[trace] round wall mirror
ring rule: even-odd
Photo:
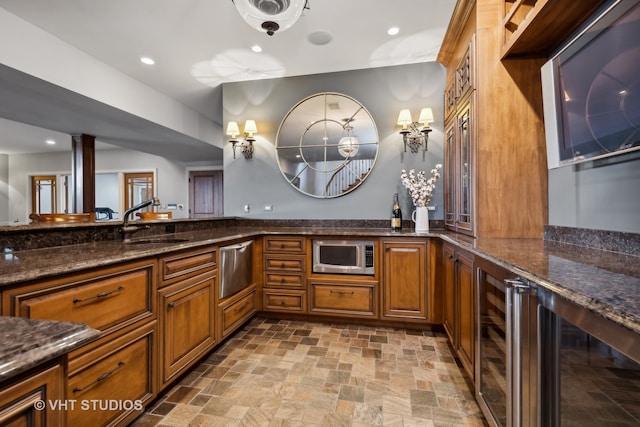
[[[299,101],[284,117],[277,132],[275,148],[279,168],[286,180],[299,191],[310,196],[321,198],[333,198],[347,194],[362,184],[374,166],[377,156],[379,140],[376,126],[370,114],[361,103],[346,95],[337,93],[318,93]]]

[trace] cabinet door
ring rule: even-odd
[[[427,282],[426,278],[427,254],[426,241],[383,241],[384,253],[383,317],[393,317],[427,319]]]
[[[455,268],[456,264],[455,259],[455,251],[450,245],[443,245],[443,283],[444,287],[443,294],[444,303],[443,318],[443,325],[451,343],[455,348],[457,344],[455,340],[456,335],[455,330],[456,325],[455,318]]]
[[[50,402],[64,404],[64,370],[60,363],[29,376],[24,380],[11,384],[2,384],[0,388],[0,425],[14,427],[24,426],[29,427],[61,427],[66,425],[65,419],[66,411],[54,408],[52,404],[47,404],[44,410],[36,410],[36,402]]]
[[[462,253],[457,253],[456,262],[459,308],[459,336],[457,348],[458,357],[469,376],[473,381],[475,372],[474,365],[475,343],[475,302],[474,272],[473,258],[464,256]]]
[[[457,127],[455,118],[446,126],[445,133],[446,137],[445,141],[444,156],[444,198],[445,220],[445,225],[450,228],[455,229],[457,216],[456,211],[457,207],[456,200],[457,200],[456,179],[457,174],[455,170],[456,166],[456,131]]]
[[[458,181],[456,185],[456,189],[458,193],[457,204],[457,210],[456,229],[463,230],[470,232],[474,231],[472,225],[473,215],[473,155],[472,98],[470,98],[468,103],[463,106],[457,118],[457,133],[458,133],[456,177]]]
[[[161,319],[162,341],[161,346],[162,373],[161,382],[163,386],[196,361],[199,356],[211,349],[215,342],[214,285],[216,277],[214,273],[209,273],[159,290],[161,313]]]

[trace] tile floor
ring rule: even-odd
[[[460,369],[454,362],[445,334],[398,329],[276,320],[254,318],[222,346],[206,358],[131,425],[136,427],[161,426],[446,426],[485,426],[485,422]]]

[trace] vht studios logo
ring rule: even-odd
[[[102,400],[92,399],[90,400],[39,400],[34,403],[34,408],[40,411],[45,409],[70,411],[77,410],[87,411],[138,410],[142,410],[144,407],[140,400],[115,400],[111,399],[107,400]]]

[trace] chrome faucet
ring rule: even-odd
[[[148,229],[151,227],[149,225],[141,226],[129,225],[129,217],[136,211],[144,208],[151,205],[156,206],[160,204],[158,197],[153,197],[152,199],[142,202],[126,210],[123,216],[123,220],[122,227],[118,230],[123,236],[123,242],[127,243],[131,240],[131,235],[141,229]]]

